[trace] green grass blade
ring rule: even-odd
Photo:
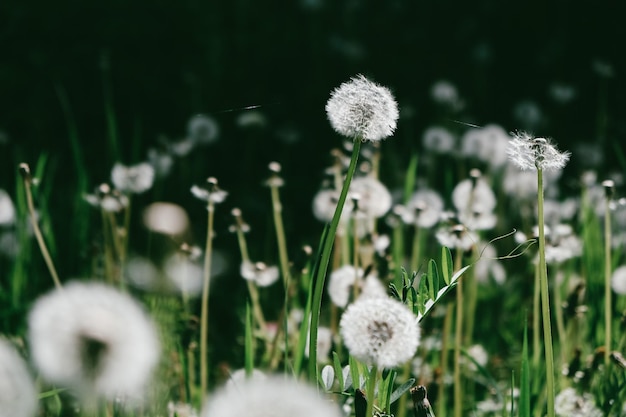
[[[521,364],[520,389],[519,400],[519,417],[531,417],[530,394],[530,368],[528,352],[528,343],[527,320],[524,326],[524,333],[522,353]]]
[[[439,278],[438,274],[437,265],[435,261],[431,259],[428,264],[428,291],[430,299],[435,299],[436,295],[439,290]]]
[[[245,367],[246,377],[251,377],[254,366],[254,347],[252,325],[252,321],[250,305],[248,302],[246,305],[245,332]]]
[[[442,266],[442,274],[446,285],[450,285],[451,280],[453,272],[453,263],[451,253],[448,247],[443,246],[441,250],[442,254],[442,258],[441,262]]]
[[[405,179],[404,198],[404,204],[408,204],[414,191],[417,174],[418,160],[418,156],[415,152],[411,157],[409,164],[407,168]]]

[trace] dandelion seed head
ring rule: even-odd
[[[312,208],[314,216],[320,221],[325,222],[329,222],[331,221],[338,203],[339,195],[338,191],[327,189],[325,190],[321,190],[315,195]],[[346,199],[339,221],[344,223],[348,221],[350,217],[349,215],[352,211],[354,207],[354,204],[351,199]]]
[[[541,169],[547,171],[555,171],[564,168],[570,157],[570,152],[560,152],[548,139],[542,138],[536,138],[525,132],[514,132],[507,151],[508,157],[514,164],[523,170],[534,170]]]
[[[613,290],[616,294],[622,295],[626,295],[626,266],[621,266],[616,268],[612,275],[611,282],[611,286]]]
[[[241,276],[248,281],[252,281],[257,285],[261,287],[266,287],[271,285],[277,281],[280,277],[279,268],[276,266],[269,266],[261,262],[254,263],[249,261],[244,261],[241,265],[240,270]]]
[[[405,207],[401,206],[397,206],[397,213],[405,224],[411,224],[421,228],[431,228],[440,220],[444,207],[443,200],[439,194],[433,190],[424,188],[419,190],[414,193],[409,202]]]
[[[34,382],[23,359],[12,345],[5,338],[0,337],[0,417],[30,417],[34,416],[37,408],[38,394],[36,390]]]
[[[146,228],[153,232],[161,233],[166,235],[175,236],[183,234],[189,228],[189,219],[185,210],[176,204],[164,202],[156,202],[149,205],[143,212],[143,222]]]
[[[120,398],[133,402],[140,400],[159,357],[159,342],[154,325],[138,303],[128,295],[110,287],[99,283],[70,282],[61,289],[50,292],[37,300],[29,315],[29,337],[33,361],[43,377],[52,383],[72,388],[84,396],[98,395],[113,400]]]
[[[149,163],[145,162],[132,166],[125,166],[120,163],[115,164],[111,172],[111,180],[116,189],[122,192],[136,194],[142,193],[150,189],[153,184],[155,173],[154,168]]]
[[[434,152],[442,154],[449,154],[454,151],[456,143],[456,139],[452,133],[448,129],[438,126],[434,126],[427,129],[422,136],[422,142],[425,149]]]
[[[476,178],[462,180],[454,189],[452,195],[452,200],[454,205],[458,212],[481,213],[486,213],[494,210],[497,202],[494,192],[484,177]]]
[[[342,135],[349,138],[372,141],[379,141],[392,135],[395,130],[399,112],[397,104],[390,90],[371,81],[362,75],[359,75],[342,84],[332,92],[326,106],[327,115],[333,129]]]
[[[210,117],[202,114],[198,114],[190,118],[187,125],[187,134],[188,138],[192,143],[204,145],[211,144],[217,140],[219,133],[219,127],[216,121]]]
[[[16,219],[16,212],[15,207],[8,193],[4,190],[0,189],[0,226],[6,226],[14,224]]]
[[[392,198],[390,192],[383,183],[372,177],[356,177],[352,182],[350,186],[350,193],[353,198],[358,197],[358,209],[368,217],[379,218],[383,216],[390,210],[392,203]]]
[[[202,412],[202,417],[239,417],[243,416],[252,417],[340,417],[341,413],[338,407],[333,403],[324,399],[319,395],[315,389],[297,380],[287,379],[283,376],[268,376],[267,379],[259,380],[252,379],[243,381],[238,385],[238,389],[223,388],[211,394],[207,403]]]
[[[376,365],[381,368],[392,368],[404,363],[412,358],[419,344],[420,331],[417,322],[417,318],[408,308],[398,301],[386,297],[384,298],[367,298],[351,304],[342,315],[340,323],[340,334],[351,355],[369,365]]]

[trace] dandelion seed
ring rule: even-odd
[[[342,84],[332,92],[331,96],[326,105],[327,116],[334,130],[346,137],[372,141],[379,141],[392,135],[395,129],[399,113],[397,104],[389,89],[372,82],[362,75],[359,75]]]
[[[116,163],[113,168],[111,174],[111,180],[116,189],[125,193],[140,194],[150,189],[153,184],[155,173],[154,168],[148,163],[142,163],[132,166],[125,166],[119,163]]]
[[[418,346],[420,334],[416,316],[401,303],[389,298],[369,298],[352,303],[343,314],[340,323],[340,332],[344,342],[351,355],[369,365],[375,365],[381,368],[393,368],[404,363],[412,358]]]
[[[547,171],[554,171],[564,168],[570,157],[570,152],[560,152],[548,139],[542,138],[535,138],[525,132],[517,132],[513,134],[513,138],[507,151],[509,158],[513,163],[523,170],[535,170],[539,169]]]
[[[94,395],[104,397],[110,400],[127,400],[132,403],[140,399],[159,357],[159,342],[154,325],[138,303],[128,295],[99,283],[73,282],[38,299],[29,314],[29,337],[33,361],[43,377],[52,383],[72,388],[80,393],[87,402],[91,401]]]
[[[6,226],[14,224],[16,219],[16,211],[13,203],[8,193],[0,188],[0,226]]]
[[[6,340],[0,337],[0,417],[30,417],[34,416],[37,408],[37,392],[32,378],[24,361],[13,346]]]
[[[202,413],[202,417],[239,417],[243,416],[252,417],[265,417],[269,416],[276,417],[338,417],[342,415],[338,407],[320,397],[315,389],[297,380],[287,379],[283,376],[271,376],[263,380],[247,380],[240,383],[237,389],[222,388],[211,395],[207,404]]]

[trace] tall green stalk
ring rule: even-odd
[[[336,209],[325,237],[318,261],[314,284],[314,293],[311,314],[311,324],[310,329],[308,375],[310,381],[317,384],[318,367],[317,364],[317,335],[321,306],[321,302],[327,270],[338,224],[341,216],[352,178],[354,174],[360,151],[361,143],[361,138],[355,138],[350,164],[345,178]]]
[[[213,200],[209,198],[207,209],[208,211],[208,222],[206,243],[204,267],[202,300],[201,313],[200,357],[201,369],[201,395],[205,395],[208,387],[208,360],[207,356],[208,334],[208,309],[210,281],[212,247],[213,229],[215,205]]]
[[[545,254],[544,208],[543,175],[543,170],[537,167],[538,191],[538,217],[539,239],[539,261],[540,285],[544,339],[546,367],[546,386],[547,390],[546,395],[548,408],[547,413],[548,417],[555,417],[555,386],[554,357],[552,339],[552,334],[549,295],[547,269]]]
[[[454,359],[454,417],[462,417],[463,403],[463,393],[461,377],[461,347],[463,340],[463,300],[463,279],[457,280],[456,295],[456,311]],[[462,262],[462,248],[456,248],[455,267],[455,271],[460,270]]]
[[[610,359],[611,346],[612,320],[612,305],[611,282],[611,224],[611,213],[610,206],[613,188],[613,184],[612,181],[606,181],[602,184],[605,186],[606,197],[604,226],[605,246],[605,262],[604,266],[605,284],[605,344],[604,359],[605,367],[608,367]]]

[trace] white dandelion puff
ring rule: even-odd
[[[148,190],[152,187],[155,175],[155,171],[152,165],[146,162],[131,166],[125,166],[120,163],[115,164],[111,172],[111,180],[116,189],[122,192],[128,193],[139,194]]]
[[[451,226],[445,226],[438,229],[435,235],[436,238],[441,245],[450,248],[460,249],[464,251],[468,250],[476,243],[478,238],[476,234],[462,225],[455,225]]]
[[[454,189],[452,195],[452,200],[455,207],[459,212],[466,212],[481,213],[490,212],[495,209],[497,202],[495,194],[490,186],[484,178],[476,178],[466,179],[460,182]]]
[[[550,140],[543,138],[536,138],[525,132],[515,132],[507,150],[507,153],[510,160],[516,165],[523,170],[535,170],[539,169],[547,171],[554,171],[564,168],[570,157],[570,152],[561,152],[552,144]]]
[[[316,219],[323,222],[329,222],[332,220],[337,204],[340,193],[334,190],[327,189],[325,190],[320,190],[314,197],[312,208],[313,213]],[[344,223],[348,221],[350,217],[349,214],[353,209],[354,205],[351,199],[346,199],[340,218],[340,222]]]
[[[211,394],[208,402],[202,412],[202,417],[239,417],[243,416],[252,417],[291,417],[295,416],[302,417],[338,417],[342,415],[338,407],[331,402],[323,399],[315,389],[297,380],[289,379],[282,376],[271,376],[266,379],[251,379],[243,381],[238,385],[238,389],[223,388]]]
[[[174,236],[183,234],[189,228],[189,219],[185,210],[181,207],[175,204],[164,202],[155,202],[146,207],[143,212],[143,222],[147,229],[153,232],[160,233],[167,235]]]
[[[403,222],[407,224],[411,224],[421,228],[431,228],[440,220],[444,207],[444,203],[440,195],[433,190],[424,188],[415,192],[406,206],[398,206],[397,210]]]
[[[32,378],[24,361],[13,346],[6,340],[0,337],[0,417],[34,417],[37,407],[37,392]]]
[[[254,263],[250,261],[243,261],[240,268],[241,276],[246,280],[255,282],[255,284],[261,287],[266,287],[271,285],[279,279],[280,274],[278,266],[269,266],[261,262]]]
[[[0,188],[0,226],[7,225],[11,225],[15,222],[16,216],[16,212],[15,207],[8,193]]]
[[[434,152],[442,154],[448,154],[453,152],[456,144],[456,140],[453,134],[448,129],[438,126],[432,126],[425,131],[422,138],[422,142],[425,149]]]
[[[399,113],[397,104],[390,90],[371,81],[362,75],[359,75],[342,84],[332,92],[331,96],[326,105],[327,116],[334,130],[346,137],[372,141],[379,141],[392,135],[395,129]]]
[[[209,188],[205,188],[197,185],[193,185],[190,190],[193,195],[197,198],[204,201],[209,202],[216,204],[222,203],[226,198],[229,193],[219,188],[217,184],[217,180],[213,177],[209,177],[207,181]]]
[[[128,295],[103,284],[72,282],[39,298],[29,314],[28,323],[32,358],[42,377],[55,384],[72,388],[91,401],[93,395],[104,397],[110,400],[124,399],[133,403],[140,400],[159,357],[159,342],[155,326],[138,303]]]
[[[376,365],[381,368],[393,368],[406,362],[412,358],[419,344],[420,333],[416,316],[403,304],[390,298],[367,298],[351,304],[342,315],[340,323],[340,332],[345,345],[352,356],[369,365]]]
[[[372,177],[358,177],[353,179],[350,188],[351,195],[358,195],[358,209],[370,218],[379,218],[386,214],[390,209],[392,204],[392,198],[390,192],[384,184]]]
[[[188,122],[187,127],[187,132],[188,138],[192,143],[205,145],[213,143],[217,140],[219,133],[219,126],[215,120],[203,114],[194,115]]]
[[[620,266],[613,272],[611,282],[611,286],[613,290],[616,294],[622,295],[626,295],[626,266]]]
[[[605,414],[595,406],[593,396],[588,393],[578,394],[574,388],[570,387],[564,389],[557,394],[555,398],[555,410],[558,417],[600,417]]]

